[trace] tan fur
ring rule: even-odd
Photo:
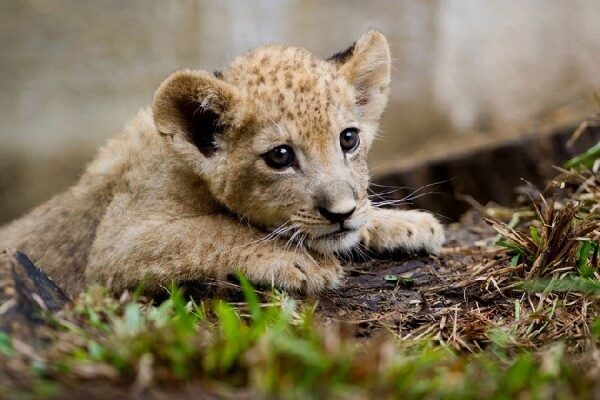
[[[28,254],[71,294],[79,293],[90,282],[97,281],[108,285],[116,293],[144,282],[148,291],[156,291],[173,281],[182,282],[243,272],[256,283],[312,292],[337,285],[343,273],[335,254],[350,250],[362,241],[377,252],[397,249],[438,251],[444,239],[443,229],[431,215],[414,211],[381,210],[373,207],[367,196],[369,174],[365,158],[378,128],[378,122],[386,103],[390,76],[390,57],[386,37],[372,30],[361,37],[350,52],[334,60],[321,60],[303,49],[274,45],[261,47],[234,60],[219,78],[205,71],[184,70],[172,74],[156,91],[152,109],[141,110],[120,136],[108,142],[75,186],[0,231],[0,247],[16,247]],[[268,166],[262,156],[277,145],[291,145],[297,156],[297,165],[279,171]],[[361,142],[357,150],[344,155],[339,145],[340,132],[349,127],[358,129]],[[317,199],[326,199],[328,209],[339,214],[355,207],[354,213],[343,223],[330,223],[317,210]],[[341,227],[348,230],[335,234]],[[206,132],[216,132],[214,138]]]

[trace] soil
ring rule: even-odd
[[[466,307],[481,306],[486,302],[475,294],[468,294],[454,288],[455,284],[463,279],[476,266],[488,263],[499,257],[499,252],[494,249],[480,248],[481,244],[489,244],[496,234],[477,213],[472,212],[465,215],[460,223],[454,223],[447,227],[447,243],[439,256],[421,255],[390,255],[383,259],[346,262],[347,275],[340,289],[323,294],[318,300],[319,307],[317,315],[328,321],[335,321],[354,326],[353,333],[359,337],[370,337],[382,328],[386,328],[401,337],[413,337],[421,333],[422,328],[438,320],[435,316],[448,311]]]

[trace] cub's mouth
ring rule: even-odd
[[[360,241],[361,237],[360,228],[348,227],[342,225],[326,232],[322,232],[323,226],[317,232],[295,226],[284,227],[272,231],[266,236],[267,240],[279,238],[286,243],[285,246],[291,248],[302,248],[314,251],[324,255],[330,255],[343,254],[352,250]]]
[[[276,228],[265,228],[270,232],[266,237],[267,240],[278,239],[285,242],[285,247],[297,250],[304,249],[329,256],[340,255],[350,252],[354,248],[359,245],[361,239],[362,229],[366,221],[366,217],[364,213],[360,213],[352,218],[337,222],[328,224],[323,221],[313,221],[315,220],[302,221],[293,219]]]
[[[345,227],[341,227],[333,231],[316,236],[304,243],[306,247],[323,254],[341,254],[349,251],[360,242],[361,235],[360,234],[360,229],[357,229]]]
[[[314,238],[314,239],[333,238],[339,237],[344,235],[350,232],[354,232],[358,230],[356,229],[343,226],[340,226],[340,228],[332,232],[319,235]]]

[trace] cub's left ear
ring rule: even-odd
[[[387,40],[384,35],[377,31],[372,30],[365,33],[355,44],[345,51],[334,55],[329,60],[337,65],[339,70],[354,87],[357,93],[357,104],[360,108],[365,118],[375,121],[379,119],[387,103],[390,79],[391,58]]]

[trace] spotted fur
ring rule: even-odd
[[[377,209],[367,196],[369,174],[366,158],[387,101],[390,73],[390,57],[386,37],[373,30],[363,35],[350,49],[326,61],[300,48],[278,45],[267,45],[239,57],[221,72],[184,70],[173,73],[156,91],[152,107],[141,110],[120,136],[108,142],[75,186],[0,231],[0,246],[15,247],[25,252],[73,295],[92,282],[104,283],[115,293],[144,284],[147,291],[157,291],[172,282],[192,281],[208,277],[221,278],[240,271],[257,283],[311,292],[338,285],[343,271],[336,256],[361,245],[382,252],[398,249],[437,251],[443,242],[443,229],[431,215],[420,212]],[[295,165],[279,170],[266,165],[265,154],[280,145],[291,146],[296,156]],[[340,146],[340,133],[350,127],[359,133],[360,142],[356,149],[344,153]],[[345,219],[332,221],[332,216],[343,215]]]

